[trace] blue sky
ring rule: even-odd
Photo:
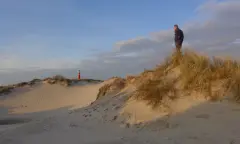
[[[123,0],[119,1],[115,0],[2,0],[0,6],[0,15],[1,19],[0,28],[0,46],[13,45],[13,50],[8,49],[7,51],[18,51],[16,47],[26,47],[19,49],[19,54],[31,56],[35,59],[48,58],[56,57],[57,58],[68,57],[76,60],[88,57],[96,52],[110,50],[116,42],[148,34],[150,32],[171,28],[173,24],[177,23],[182,24],[186,21],[194,17],[194,10],[205,1],[203,0],[185,0],[181,1],[171,0],[166,1],[160,0]],[[40,49],[45,49],[45,51],[39,50]]]
[[[33,76],[40,77],[52,74],[63,74],[71,77],[80,68],[84,77],[105,79],[111,76],[122,76],[139,73],[145,68],[151,68],[160,63],[173,49],[173,25],[178,23],[185,33],[184,48],[189,48],[212,55],[224,54],[239,57],[240,21],[239,17],[240,13],[240,0],[149,0],[53,0],[0,0],[0,16],[1,20],[0,25],[0,84],[19,80],[32,79]]]

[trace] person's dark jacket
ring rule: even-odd
[[[175,32],[175,43],[178,44],[182,44],[182,43],[184,39],[184,35],[182,30],[178,28]]]

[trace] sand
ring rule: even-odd
[[[98,90],[101,85],[102,84],[97,84],[78,86],[70,87],[66,87],[59,85],[39,84],[41,85],[36,86],[33,88],[28,88],[26,87],[21,90],[22,91],[18,90],[10,95],[9,98],[2,101],[4,107],[13,107],[13,109],[11,109],[11,113],[18,114],[23,113],[40,112],[45,111],[52,110],[64,107],[74,107],[78,106],[81,107],[89,105],[91,102],[95,101]]]
[[[73,144],[157,144],[161,143],[168,144],[236,144],[240,143],[240,106],[236,104],[224,101],[214,103],[196,99],[183,99],[175,103],[175,110],[171,115],[150,109],[148,106],[141,102],[127,99],[133,90],[129,87],[111,96],[104,97],[99,100],[92,103],[95,99],[99,88],[102,84],[92,84],[88,85],[78,86],[67,88],[56,85],[40,85],[33,88],[34,89],[27,88],[15,92],[8,97],[0,100],[2,108],[0,112],[4,114],[6,110],[10,110],[8,114],[1,117],[0,123],[4,124],[4,118],[13,123],[6,125],[0,125],[0,144],[64,144],[68,143]]]

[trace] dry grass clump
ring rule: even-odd
[[[122,78],[114,77],[112,82],[110,83],[105,84],[104,86],[99,89],[99,94],[98,92],[97,99],[98,99],[109,94],[116,93],[120,91],[124,88],[126,84],[126,80]]]
[[[71,80],[66,78],[65,77],[60,75],[55,75],[57,76],[53,76],[52,78],[47,78],[42,81],[44,81],[49,84],[59,84],[65,86],[69,86],[71,84]]]
[[[197,90],[203,92],[207,92],[208,97],[211,99],[216,99],[216,94],[220,95],[224,95],[235,80],[234,81],[235,77],[237,71],[239,71],[240,65],[234,60],[227,60],[214,57],[211,59],[208,57],[196,54],[196,53],[187,51],[189,52],[186,52],[182,59],[180,66],[182,82],[183,82],[183,87],[188,90]],[[213,90],[217,88],[215,87],[221,87],[219,92],[218,90],[215,95],[213,91]]]
[[[137,99],[147,101],[147,103],[155,108],[160,105],[163,106],[167,106],[165,105],[168,100],[173,100],[177,98],[177,91],[175,87],[173,82],[169,82],[158,80],[148,80],[138,87],[138,89],[135,94]]]
[[[14,88],[13,86],[0,86],[0,95],[8,94],[11,93]]]
[[[135,77],[136,81],[135,79],[136,82],[135,82],[137,86],[141,87],[141,85],[150,80],[154,81],[158,81],[160,80],[167,75],[170,70],[174,68],[177,62],[176,63],[175,59],[177,59],[177,57],[174,53],[172,56],[166,58],[164,62],[160,65],[157,65],[155,69],[152,70],[144,69],[144,72],[143,72],[138,76]],[[174,63],[173,61],[174,60]]]
[[[80,81],[93,82],[104,82],[101,80],[89,79],[79,79],[81,80],[77,80]]]
[[[134,83],[137,78],[136,76],[135,76],[130,75],[126,76],[126,82],[132,84],[130,83]]]
[[[237,71],[231,82],[229,82],[230,84],[229,88],[230,86],[230,91],[232,94],[235,101],[240,102],[240,71]]]
[[[178,53],[174,53],[164,61],[164,63],[158,66],[151,72],[153,75],[154,79],[145,79],[137,88],[135,95],[136,98],[147,101],[147,103],[155,107],[159,105],[164,105],[165,99],[172,100],[177,98],[178,96],[176,95],[178,91],[182,93],[186,92],[197,91],[205,94],[207,99],[214,100],[218,100],[222,98],[226,94],[231,90],[234,95],[235,101],[240,101],[240,65],[237,61],[228,59],[223,59],[214,57],[212,58],[206,56],[200,55],[192,51],[186,50],[184,54]],[[180,73],[178,78],[166,79],[170,75],[177,75],[172,70],[176,68],[179,69]],[[175,85],[180,83],[180,87]],[[144,75],[146,72],[141,74]]]
[[[27,83],[30,85],[33,85],[42,81],[43,80],[39,79],[36,78]]]
[[[58,75],[54,76],[51,78],[57,81],[64,81],[68,80],[68,79],[61,75]]]
[[[42,81],[39,79],[34,79],[28,82],[22,82],[15,84],[3,86],[0,86],[0,95],[5,95],[11,93],[14,88],[19,88],[27,86],[32,86],[38,82]]]
[[[153,72],[155,71],[151,70],[146,70],[145,68],[144,72],[143,72],[137,77],[137,81],[135,82],[140,83],[142,82],[140,81],[145,81],[150,79],[154,79],[153,76],[154,76]]]
[[[211,78],[211,64],[209,58],[204,56],[198,55],[196,53],[190,52],[186,52],[181,61],[180,67],[182,82],[184,90],[185,89],[200,90],[208,88],[208,84]]]
[[[26,82],[21,82],[16,84],[10,85],[9,84],[9,88],[10,86],[14,88],[18,88],[28,86],[32,86],[39,82],[43,81],[39,79],[33,79],[33,80]]]
[[[98,99],[106,95],[107,93],[110,89],[111,85],[110,84],[106,84],[100,88],[96,99]]]

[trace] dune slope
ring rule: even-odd
[[[96,99],[96,96],[101,85],[102,84],[93,84],[80,86],[66,87],[59,85],[39,84],[41,85],[36,86],[33,88],[27,88],[27,87],[19,89],[13,92],[8,98],[1,101],[2,105],[2,106],[12,108],[10,112],[13,113],[26,113],[39,112],[43,111],[52,110],[64,107],[83,107],[88,105]]]

